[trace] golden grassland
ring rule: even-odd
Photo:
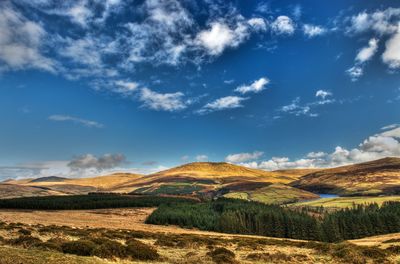
[[[10,213],[1,209],[0,216],[7,222],[0,225],[0,264],[7,264],[22,263],[26,264],[69,263],[97,264],[106,263],[149,263],[144,261],[133,258],[122,259],[115,257],[110,257],[106,259],[93,256],[85,257],[62,253],[50,248],[44,248],[20,239],[22,237],[29,242],[27,238],[32,237],[44,243],[48,241],[73,241],[97,239],[111,240],[124,245],[132,238],[156,250],[159,256],[150,263],[196,263],[200,264],[213,263],[352,263],[398,263],[400,259],[393,250],[399,250],[394,246],[400,246],[400,234],[393,234],[355,240],[338,244],[331,244],[298,240],[261,237],[257,236],[224,234],[184,229],[172,226],[161,227],[157,229],[151,225],[145,225],[143,221],[152,209],[148,209],[132,209],[86,210],[78,217],[82,211],[47,212],[31,211],[14,211],[11,218],[3,217]],[[63,216],[66,220],[64,224],[60,222]],[[114,226],[119,222],[124,222],[124,225]],[[133,215],[141,215],[134,219]]]
[[[357,164],[322,170],[305,175],[298,180],[291,183],[292,186],[299,187],[309,190],[313,190],[318,192],[318,189],[325,188],[329,188],[335,193],[346,195],[360,194],[367,195],[374,195],[387,194],[391,192],[396,192],[400,184],[400,158],[385,158],[383,159]]]
[[[126,173],[117,173],[109,175],[90,178],[70,179],[54,177],[39,179],[10,180],[4,183],[0,183],[0,198],[11,198],[25,196],[61,195],[84,194],[98,191],[105,192],[128,193],[145,188],[152,191],[172,190],[168,186],[181,184],[192,185],[194,194],[199,193],[215,192],[222,188],[233,184],[246,186],[249,183],[281,183],[285,184],[297,179],[304,174],[315,170],[290,170],[270,172],[266,171],[253,169],[227,163],[199,162],[187,164],[153,174],[149,175],[142,175]],[[191,189],[190,186],[184,189],[186,191]]]

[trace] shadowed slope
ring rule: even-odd
[[[378,160],[357,164],[322,170],[306,175],[291,184],[292,186],[315,192],[320,192],[335,193],[345,195],[354,195],[358,194],[363,195],[396,194],[400,193],[400,158],[384,158]]]

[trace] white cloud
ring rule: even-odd
[[[322,97],[320,98],[324,99],[329,96],[332,96],[332,93],[328,91],[322,90],[318,90],[315,95],[317,97]]]
[[[400,8],[392,8],[390,7],[384,10],[378,10],[370,13],[362,12],[349,18],[350,24],[347,28],[347,32],[353,34],[359,34],[364,33],[368,31],[372,31],[380,35],[391,34],[397,32],[398,24],[400,16]]]
[[[400,28],[398,32],[391,37],[386,43],[386,48],[383,54],[382,53],[382,58],[383,62],[387,64],[390,68],[395,69],[396,69],[400,68]]]
[[[85,65],[95,68],[101,67],[103,64],[101,56],[102,56],[101,49],[103,48],[98,45],[101,43],[94,38],[90,37],[86,37],[82,39],[72,39],[68,38],[63,40],[65,47],[61,49],[60,53],[64,56],[70,58],[74,62]]]
[[[247,22],[251,27],[258,31],[266,31],[267,27],[267,25],[264,19],[262,18],[252,18],[247,21]]]
[[[290,104],[283,106],[276,111],[280,111],[278,112],[299,116],[318,117],[319,115],[320,114],[314,112],[316,108],[326,105],[335,103],[337,101],[334,99],[326,99],[326,97],[331,96],[332,96],[332,93],[328,91],[322,90],[318,90],[315,95],[317,98],[317,100],[304,104],[300,104],[300,97],[295,98]],[[278,115],[273,118],[275,119],[279,119],[283,116]]]
[[[291,104],[281,107],[280,111],[283,112],[295,115],[296,116],[305,115],[313,117],[317,116],[316,114],[312,113],[311,114],[311,110],[310,106],[306,105],[304,106],[300,105],[300,98],[298,97],[294,99]]]
[[[378,39],[374,38],[373,38],[369,40],[368,46],[361,49],[358,53],[356,57],[356,61],[360,63],[363,63],[370,60],[376,52],[378,48]]]
[[[138,89],[139,84],[135,82],[124,80],[118,80],[114,82],[114,85],[117,87],[113,89],[111,89],[115,92],[125,95],[130,95]]]
[[[365,63],[371,59],[377,51],[378,47],[378,39],[374,38],[370,39],[367,46],[360,49],[356,56],[355,61],[355,65],[347,70],[346,69],[346,73],[350,76],[352,81],[356,81],[363,75]]]
[[[244,153],[232,154],[228,155],[225,159],[225,161],[232,163],[248,162],[249,161],[259,159],[263,154],[264,153],[260,151],[256,151],[252,153]]]
[[[276,20],[271,23],[271,31],[278,35],[291,35],[294,33],[295,29],[295,25],[291,18],[290,18],[286,16],[280,16],[276,18]]]
[[[296,168],[334,167],[356,163],[365,162],[386,157],[400,157],[400,127],[392,128],[394,127],[390,126],[391,129],[371,136],[366,139],[355,148],[349,150],[338,145],[331,154],[323,152],[310,152],[303,158],[295,160],[291,160],[287,157],[274,157],[269,160],[258,162],[239,163],[239,164],[254,168],[269,170]]]
[[[218,99],[205,105],[203,108],[198,111],[201,114],[209,112],[222,110],[229,109],[238,108],[244,106],[240,103],[248,98],[233,96],[227,96]]]
[[[251,92],[257,93],[265,89],[265,87],[270,81],[268,78],[264,77],[261,78],[253,82],[252,84],[248,85],[243,85],[235,89],[235,91],[241,93],[241,94],[245,94]]]
[[[358,77],[362,75],[364,63],[372,58],[378,49],[378,43],[379,39],[386,35],[390,36],[386,42],[385,49],[381,57],[384,64],[387,64],[390,69],[396,69],[400,68],[400,35],[399,31],[400,19],[400,8],[395,8],[389,7],[389,8],[368,13],[364,11],[347,19],[348,22],[347,33],[355,35],[360,34],[373,33],[376,37],[370,40],[368,46],[360,50],[356,58],[356,65],[347,71],[352,78],[352,80],[357,80]]]
[[[182,92],[170,93],[166,93],[164,94],[155,92],[147,88],[142,88],[140,92],[140,101],[142,101],[144,106],[151,109],[156,110],[170,111],[170,112],[182,110],[187,107],[187,103],[183,99],[184,95]]]
[[[0,67],[3,63],[6,69],[17,70],[31,68],[52,72],[56,72],[56,62],[44,56],[41,51],[43,44],[43,42],[47,35],[45,31],[40,24],[29,20],[11,6],[7,1],[3,1],[0,5]]]
[[[86,27],[89,19],[94,16],[92,10],[87,7],[87,2],[83,0],[81,0],[67,10],[60,11],[60,15],[65,15],[70,17],[72,21],[84,27]]]
[[[381,130],[386,130],[393,129],[399,127],[400,127],[400,124],[390,124],[392,125],[388,125],[381,128]]]
[[[208,156],[206,155],[197,155],[196,158],[197,161],[201,162],[208,161]]]
[[[306,157],[309,158],[321,158],[326,156],[328,154],[324,152],[319,151],[321,152],[312,152],[308,153]]]
[[[363,68],[359,66],[354,66],[352,67],[347,70],[346,69],[346,73],[350,76],[352,81],[357,81],[359,77],[361,77],[363,74]]]
[[[104,126],[104,125],[98,122],[90,120],[80,118],[67,115],[52,115],[48,117],[49,120],[54,121],[60,122],[69,121],[74,123],[83,125],[87,127],[99,128],[103,128]]]
[[[303,25],[303,31],[306,36],[310,38],[312,38],[321,35],[325,34],[327,31],[326,29],[322,27],[317,25],[316,25],[307,24]]]
[[[209,29],[199,32],[196,37],[196,42],[201,46],[207,50],[210,55],[219,55],[227,48],[234,48],[240,45],[249,35],[247,26],[242,22],[238,22],[231,28],[226,22],[221,20],[222,21],[216,21],[211,23]]]

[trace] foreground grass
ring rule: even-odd
[[[300,202],[289,205],[292,206],[307,206],[314,207],[335,208],[349,208],[355,205],[364,204],[369,204],[376,203],[381,206],[384,202],[391,201],[400,201],[400,196],[389,196],[371,197],[367,197],[363,196],[361,197],[345,197],[327,198],[323,198],[311,201],[304,202]]]
[[[64,264],[101,264],[114,263],[116,262],[111,262],[97,258],[89,257],[84,257],[64,254],[56,252],[46,251],[31,249],[26,249],[15,247],[4,246],[0,246],[0,264],[14,264],[18,263],[29,264],[47,264],[51,263]]]
[[[399,259],[397,243],[400,237],[394,236],[383,240],[380,245],[369,247],[358,246],[347,242],[339,243],[324,243],[295,240],[251,237],[241,237],[235,236],[229,237],[189,234],[175,234],[106,229],[102,228],[93,229],[89,228],[74,228],[63,226],[36,226],[13,223],[8,224],[0,223],[0,264],[43,264],[54,263],[61,264],[80,263],[84,264],[127,263],[160,263],[183,264],[193,263],[200,264],[209,264],[216,263],[233,264],[242,263],[246,264],[255,263],[330,263],[334,264],[339,263],[358,264],[379,263],[398,264]],[[103,248],[102,252],[113,253],[107,256],[103,254],[103,259],[92,255],[85,257],[59,252],[56,247],[42,247],[51,243],[56,244],[63,241],[77,241],[82,240],[99,243],[103,241],[108,241]],[[139,253],[144,252],[143,243],[156,249],[159,255],[158,259],[145,261],[138,259],[122,259],[116,256],[115,242],[127,245],[131,241],[141,241],[132,246],[140,249],[135,252]],[[81,246],[78,252],[76,246],[74,250],[77,254],[83,253]],[[115,243],[109,243],[111,239]]]

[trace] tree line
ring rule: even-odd
[[[179,203],[184,202],[189,204],[195,201],[194,200],[178,197],[146,196],[137,196],[131,195],[99,193],[99,194],[82,195],[60,196],[27,197],[7,199],[0,199],[0,208],[17,209],[51,210],[71,210],[92,209],[113,208],[136,207],[156,207],[166,203]]]
[[[327,213],[321,218],[313,217],[307,210],[297,211],[275,205],[266,205],[260,203],[229,199],[220,199],[215,201],[193,204],[182,203],[178,204],[163,204],[149,216],[146,222],[152,224],[170,224],[190,228],[198,228],[202,230],[222,232],[226,233],[249,234],[276,237],[336,242],[348,239],[354,239],[362,237],[395,232],[400,232],[400,202],[386,202],[380,207],[376,204],[358,206],[353,208]]]

